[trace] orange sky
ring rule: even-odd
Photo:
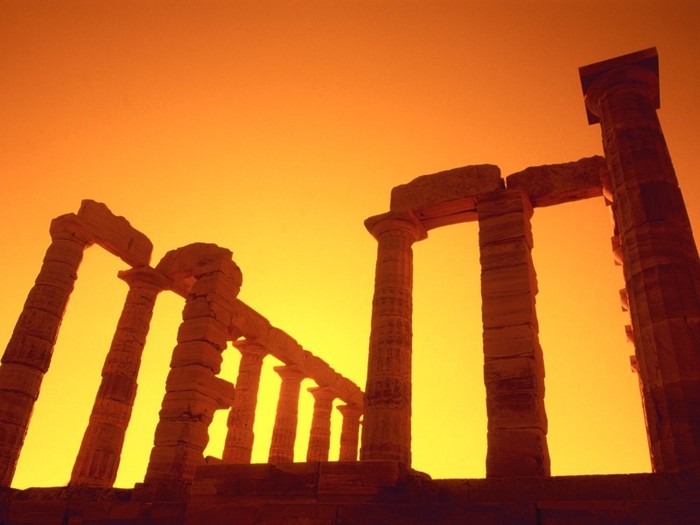
[[[3,301],[0,305],[0,342],[6,344],[49,242],[48,227],[52,217],[76,211],[83,197],[104,202],[154,241],[154,265],[166,251],[200,240],[231,248],[245,278],[240,297],[364,389],[376,244],[361,224],[365,218],[388,210],[390,188],[421,175],[468,164],[497,163],[505,175],[529,166],[570,161],[602,152],[599,127],[587,125],[577,67],[655,45],[660,53],[662,123],[695,231],[700,231],[700,184],[695,151],[700,143],[699,10],[694,1],[339,1],[145,1],[1,0],[0,9],[0,139],[3,184],[0,230]],[[539,278],[538,312],[547,376],[550,454],[553,474],[632,472],[650,469],[636,379],[631,372],[618,296],[623,276],[612,260],[608,212],[600,199],[535,211],[533,255]],[[434,231],[415,247],[413,467],[437,477],[483,477],[486,443],[485,398],[483,386],[477,224],[471,223]],[[125,264],[95,246],[86,254],[15,475],[15,487],[65,485],[100,381],[100,371],[128,288],[115,275]],[[166,292],[160,296],[144,356],[137,400],[117,484],[128,487],[143,479],[183,300]],[[261,384],[254,461],[266,460],[279,382],[268,357]],[[312,397],[303,392],[296,460],[305,458]],[[209,454],[220,457],[226,413],[212,424]],[[221,376],[235,382],[238,354],[228,349]],[[333,458],[337,457],[340,413],[334,415]]]

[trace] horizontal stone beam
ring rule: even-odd
[[[601,181],[607,172],[607,165],[605,159],[600,156],[593,156],[573,162],[559,164],[530,167],[506,177],[506,187],[510,189],[520,188],[527,194],[532,205],[536,207],[548,206],[600,196],[603,194]]]
[[[83,200],[77,215],[80,220],[95,235],[95,242],[114,255],[120,258],[128,264],[134,267],[139,266],[147,266],[150,262],[153,246],[150,240],[142,233],[132,227],[128,220],[123,217],[114,215],[105,204],[91,200]]]
[[[390,209],[393,212],[412,212],[423,224],[426,229],[477,219],[475,197],[505,187],[500,175],[500,170],[496,165],[483,164],[456,168],[432,174],[421,176],[406,184],[400,185],[392,189]]]

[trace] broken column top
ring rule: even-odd
[[[584,97],[588,94],[589,89],[594,82],[609,72],[615,70],[632,66],[647,70],[652,73],[657,77],[656,84],[656,96],[654,101],[654,107],[658,110],[660,103],[658,92],[658,76],[659,72],[658,63],[658,55],[656,47],[646,49],[610,59],[578,68]],[[588,124],[594,124],[600,121],[587,107]]]

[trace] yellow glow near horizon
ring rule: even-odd
[[[586,124],[577,67],[655,45],[659,51],[662,108],[659,113],[693,226],[700,231],[700,183],[695,155],[699,125],[696,27],[700,26],[700,12],[687,2],[522,2],[516,1],[256,2],[48,2],[25,0],[0,4],[0,108],[0,150],[3,160],[3,205],[0,209],[3,300],[0,304],[0,341],[7,342],[50,240],[47,228],[52,217],[76,211],[84,197],[103,202],[154,241],[153,266],[169,250],[200,240],[230,248],[244,275],[240,298],[364,389],[376,245],[361,222],[388,209],[390,189],[418,176],[463,165],[489,163],[500,165],[504,176],[528,166],[566,162],[601,153],[600,129]],[[631,372],[618,291],[623,285],[621,271],[612,262],[608,213],[600,198],[535,211],[533,256],[539,279],[538,316],[545,361],[550,450],[553,475],[645,471],[650,470],[636,376]],[[415,247],[413,399],[413,467],[437,478],[483,477],[486,441],[477,226],[471,223],[435,230]],[[100,380],[100,373],[128,288],[115,276],[125,265],[96,246],[87,250],[30,426],[13,487],[66,485]],[[171,293],[160,294],[144,354],[136,402],[116,485],[129,487],[143,479],[184,300]],[[279,386],[271,357],[264,365],[255,431],[254,462],[266,461]],[[303,383],[296,460],[305,459],[312,402]],[[211,426],[208,455],[221,456],[226,414],[222,411]],[[236,382],[238,351],[227,349],[221,377]],[[334,410],[331,458],[337,457],[340,414]]]

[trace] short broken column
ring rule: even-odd
[[[225,463],[250,463],[254,441],[254,427],[259,386],[263,361],[268,352],[263,346],[257,343],[245,340],[234,342],[234,346],[242,353],[241,357],[236,385],[235,396],[229,415],[227,424],[228,428],[222,459]]]
[[[410,467],[411,461],[411,397],[412,325],[413,243],[426,237],[426,233],[416,218],[410,214],[389,213],[368,219],[365,224],[378,243],[366,389],[361,454],[361,460],[396,460]]]
[[[100,487],[111,487],[116,479],[125,435],[130,419],[137,388],[137,380],[143,351],[157,295],[162,290],[168,287],[167,278],[147,266],[119,272],[119,277],[129,285],[129,291],[102,372],[102,380],[72,473],[70,484]]]
[[[308,447],[307,452],[307,461],[311,462],[328,461],[330,445],[331,423],[331,414],[334,400],[338,396],[328,387],[321,387],[308,388],[314,398],[314,406]]]
[[[544,370],[542,354],[538,339],[538,327],[535,306],[537,283],[531,255],[532,243],[530,220],[532,208],[525,194],[517,189],[499,191],[482,195],[477,202],[480,253],[483,331],[484,371],[487,398],[488,440],[486,477],[549,476],[550,464],[546,438],[547,424],[544,403]]]
[[[232,315],[232,303],[240,290],[241,272],[230,258],[231,252],[212,245],[199,243],[169,252],[155,269],[186,283],[192,276],[195,280],[189,291],[171,362],[171,368],[166,381],[166,389],[145,479],[146,483],[171,483],[186,482],[193,479],[196,467],[204,463],[203,452],[209,441],[208,428],[216,410],[230,407],[234,396],[233,384],[217,377],[222,360],[221,352],[226,348],[229,337],[228,331]]]
[[[0,370],[0,486],[9,487],[11,483],[35,402],[38,397],[43,377],[49,367],[61,322],[77,276],[77,271],[82,260],[84,249],[94,241],[92,233],[86,229],[75,215],[71,214],[53,219],[50,229],[52,239],[34,286],[29,293],[10,340],[1,361]]]
[[[343,417],[340,440],[339,461],[357,461],[359,435],[360,419],[362,415],[362,408],[353,404],[337,406]]]
[[[700,351],[700,261],[683,199],[656,112],[659,105],[658,57],[655,49],[648,49],[584,67],[580,71],[589,123],[600,123],[605,154],[609,165],[613,212],[618,231],[638,365],[651,448],[652,468],[659,472],[675,472],[700,468]]]
[[[306,377],[302,372],[291,366],[286,365],[273,368],[281,377],[281,384],[269,455],[269,463],[273,464],[282,463],[290,463],[294,461],[294,449],[297,431],[298,413],[298,406],[301,382]]]

